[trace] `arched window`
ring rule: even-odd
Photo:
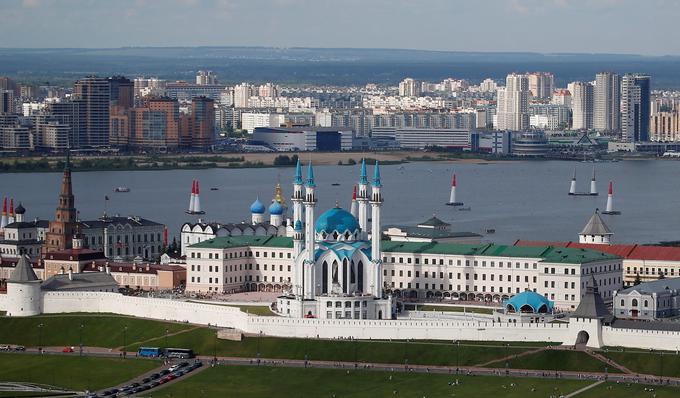
[[[623,306],[625,305],[625,302],[622,298],[621,303],[620,305]]]
[[[648,300],[644,300],[644,307],[647,308],[648,306]]]
[[[632,301],[632,305],[633,307],[637,307],[638,305],[638,301],[637,299],[633,299]]]

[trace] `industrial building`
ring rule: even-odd
[[[347,151],[353,148],[354,133],[352,129],[346,129],[334,127],[306,127],[281,128],[277,127],[255,127],[252,138],[252,142],[269,147],[277,151]]]

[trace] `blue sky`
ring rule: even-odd
[[[624,53],[658,55],[680,55],[680,45],[675,28],[680,16],[680,0],[224,0],[0,0],[0,47],[87,47],[220,45],[231,46],[273,46],[401,48],[465,51],[524,51],[547,52]]]

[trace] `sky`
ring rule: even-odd
[[[659,55],[680,55],[680,44],[675,27],[680,16],[680,0],[0,0],[0,47],[87,47],[92,48],[134,46],[236,46],[402,48],[421,50],[604,53]]]

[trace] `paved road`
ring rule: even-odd
[[[478,366],[460,366],[462,367],[372,363],[287,359],[228,357],[217,357],[217,365],[230,366],[266,366],[300,368],[317,368],[332,369],[422,373],[474,375],[485,376],[556,379],[571,379],[659,385],[680,386],[680,378],[674,377],[662,377],[651,375],[628,373],[580,372],[572,371],[552,371],[538,370],[486,368]],[[83,355],[106,357],[121,357],[121,353],[106,348],[88,347],[83,347]],[[45,347],[42,355],[60,355],[75,356],[79,355],[78,351],[71,353],[62,353],[62,347]],[[215,358],[211,356],[198,356],[204,361],[205,365],[202,369],[206,369]],[[147,375],[142,375],[121,385],[126,385],[141,379]],[[136,353],[127,352],[128,360],[135,360]],[[38,349],[27,349],[26,354],[38,354]],[[199,372],[194,371],[182,377],[183,380]],[[164,366],[154,370],[156,372],[165,367]]]

